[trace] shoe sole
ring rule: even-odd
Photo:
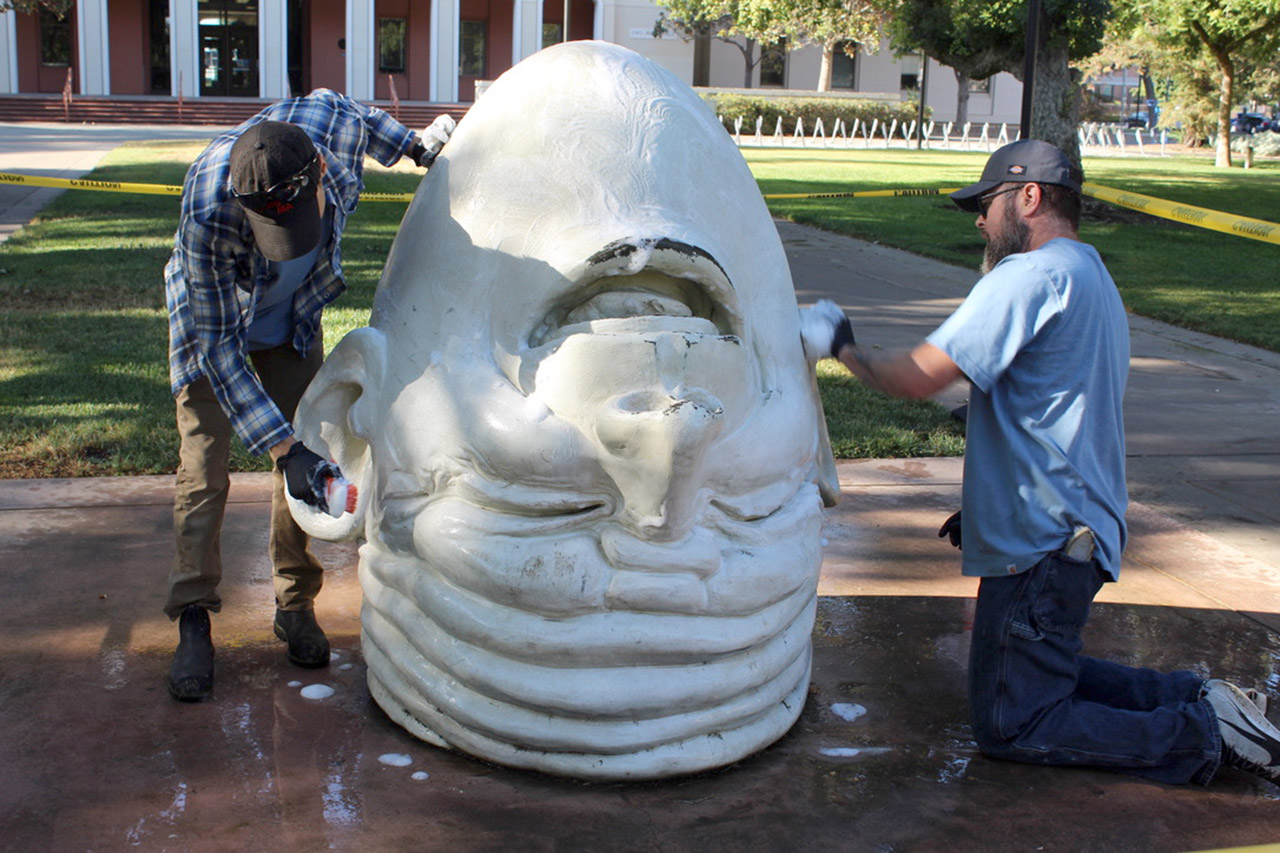
[[[197,685],[193,685],[193,689],[183,689],[178,685],[169,680],[168,687],[170,695],[176,700],[182,702],[199,702],[208,699],[212,693],[212,682],[207,689],[201,690]],[[183,679],[183,681],[194,681],[194,679]]]

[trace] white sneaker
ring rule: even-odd
[[[1212,707],[1217,718],[1222,739],[1222,755],[1225,763],[1275,782],[1280,782],[1280,733],[1260,712],[1256,703],[1238,687],[1220,678],[1206,681],[1202,696]]]

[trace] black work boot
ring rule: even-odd
[[[288,642],[288,660],[301,667],[314,668],[326,666],[330,661],[330,645],[324,633],[316,621],[313,609],[294,611],[285,611],[277,609],[274,622],[274,633],[280,639]]]
[[[168,677],[168,689],[172,696],[179,701],[202,701],[211,695],[214,672],[214,651],[212,646],[208,610],[195,604],[187,606],[180,615],[179,622],[180,641],[174,655]]]

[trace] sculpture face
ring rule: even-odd
[[[419,737],[505,764],[582,777],[644,779],[730,763],[774,741],[791,726],[805,702],[820,553],[819,467],[828,456],[815,389],[800,346],[795,296],[779,238],[747,167],[714,116],[684,84],[637,54],[610,44],[576,42],[545,50],[502,75],[462,121],[406,213],[378,289],[370,328],[351,333],[335,349],[298,409],[299,434],[307,444],[323,445],[362,489],[357,514],[336,520],[295,510],[304,528],[321,537],[362,536],[363,642],[372,693],[389,715]]]

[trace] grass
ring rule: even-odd
[[[1162,220],[1096,203],[1080,228],[1081,238],[1097,247],[1112,274],[1128,309],[1134,313],[1280,352],[1280,246]],[[817,193],[856,190],[953,187],[968,183],[979,175],[987,156],[985,152],[769,149],[744,152],[765,193]],[[779,216],[835,232],[847,234],[977,270],[983,245],[974,227],[974,219],[941,196],[900,198],[772,200],[769,207]],[[1085,158],[1087,180],[1103,185],[1272,222],[1280,222],[1280,161],[1256,159],[1254,169],[1218,170],[1204,157]]]
[[[0,247],[0,478],[157,473],[170,472],[177,457],[172,403],[167,378],[167,338],[162,277],[180,207],[176,197],[71,191],[60,196],[39,218]],[[1139,217],[1087,221],[1081,236],[1100,247],[1132,311],[1280,351],[1280,314],[1275,279],[1277,246]],[[765,193],[957,186],[980,172],[986,154],[889,151],[750,150],[745,153]],[[820,365],[819,376],[834,450],[839,458],[956,455],[963,451],[962,430],[937,404],[894,400],[868,391],[830,362]],[[982,247],[971,217],[938,197],[777,201],[770,204],[778,215],[977,269]],[[1272,221],[1280,220],[1280,167],[1268,161],[1251,170],[1217,171],[1201,159],[1086,160],[1091,181]],[[364,203],[351,215],[342,246],[349,291],[324,315],[327,347],[366,322],[380,271],[403,214],[402,203]],[[124,146],[107,156],[94,179],[178,185],[202,143],[149,143]],[[366,164],[367,189],[380,192],[412,192],[420,174],[411,167],[383,168]],[[234,470],[263,470],[265,461],[250,457],[235,443]]]

